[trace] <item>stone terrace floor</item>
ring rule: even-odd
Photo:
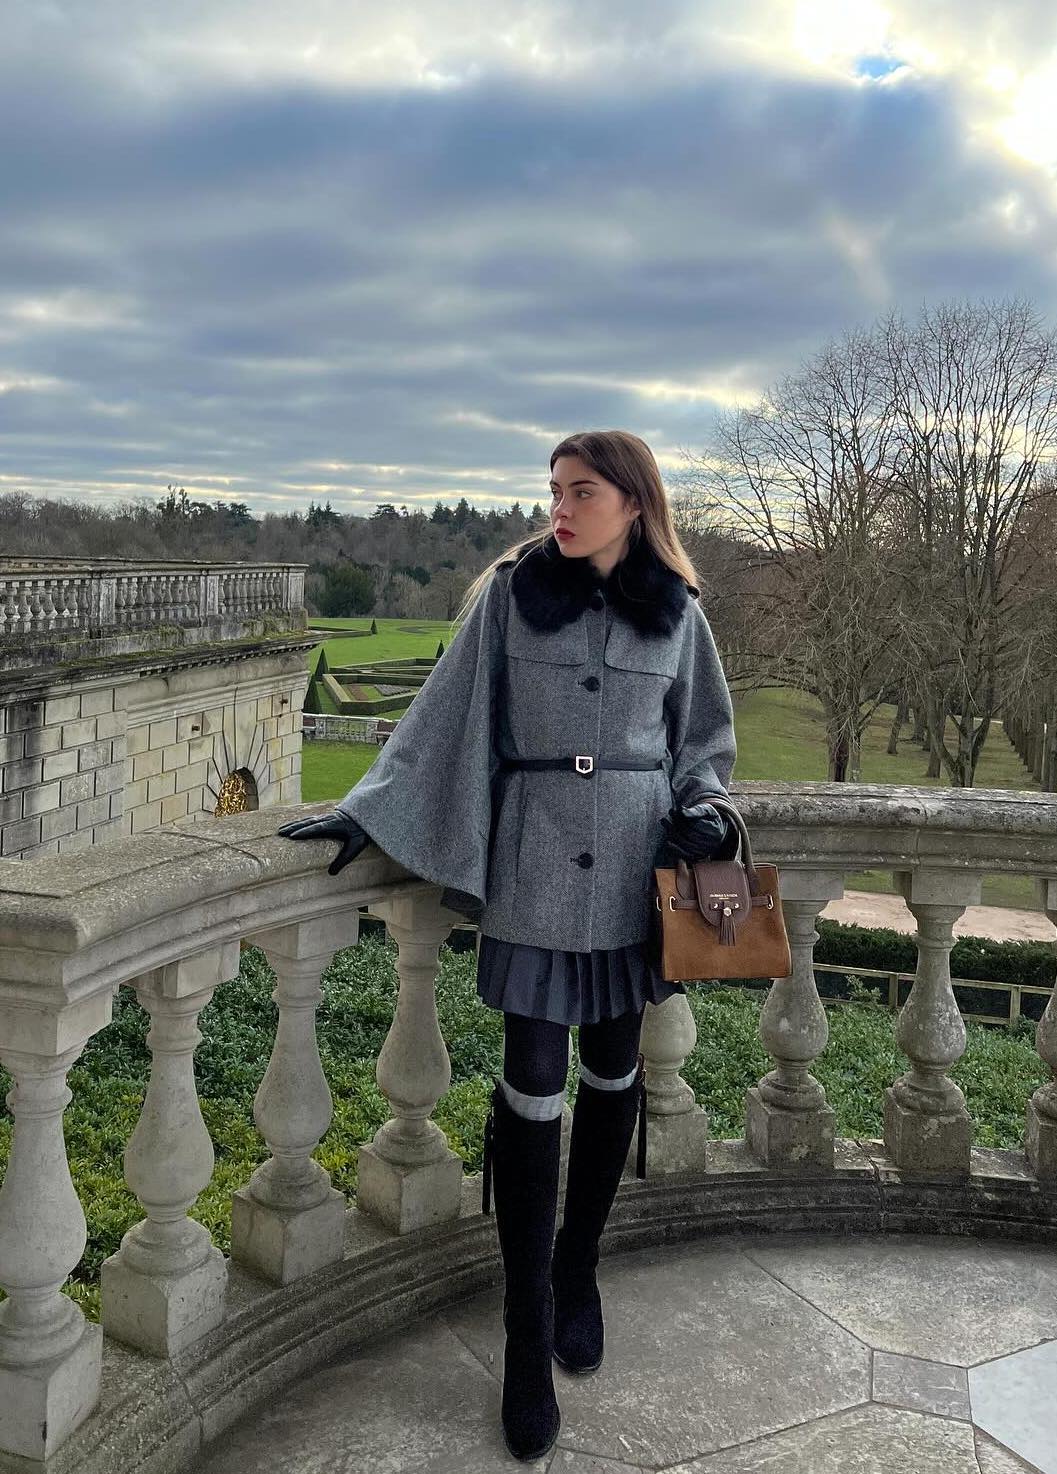
[[[607,1314],[607,1359],[595,1375],[576,1379],[554,1368],[563,1421],[557,1444],[544,1461],[521,1465],[506,1453],[498,1420],[502,1360],[501,1291],[490,1291],[370,1344],[307,1377],[226,1431],[196,1463],[192,1474],[405,1474],[481,1474],[523,1468],[558,1474],[624,1474],[647,1469],[682,1474],[899,1474],[1057,1474],[1057,1252],[1051,1247],[980,1239],[921,1236],[830,1237],[791,1234],[719,1238],[637,1251],[604,1259],[598,1272]]]

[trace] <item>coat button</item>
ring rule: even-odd
[[[577,863],[584,869],[591,868],[594,862],[593,854],[586,851],[575,857]]]
[[[596,591],[590,598],[590,607],[597,610],[602,609],[605,605],[605,598],[601,593]]]
[[[600,689],[600,682],[597,677],[591,676],[580,682],[587,691],[594,692]]]

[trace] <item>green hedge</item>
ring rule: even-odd
[[[813,961],[841,966],[848,971],[836,974],[818,972],[816,976],[820,997],[848,998],[854,986],[849,980],[857,967],[913,973],[916,966],[915,936],[884,928],[870,928],[820,919],[816,924],[818,938]],[[1040,942],[1001,942],[986,938],[968,936],[957,938],[951,953],[951,972],[953,977],[1052,988],[1057,977],[1057,951],[1052,944]],[[982,989],[957,988],[959,1006],[964,1013],[1000,1018],[1008,1016],[1008,996]],[[1041,1017],[1047,999],[1030,995],[1022,999],[1022,1014],[1033,1021]],[[904,1002],[910,990],[909,982],[900,986],[899,1001]]]

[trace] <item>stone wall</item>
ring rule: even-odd
[[[300,800],[300,714],[307,683],[304,639],[278,642],[280,648],[245,647],[139,657],[90,672],[21,673],[18,689],[0,693],[0,857],[21,859],[75,852],[125,835],[141,833],[180,818],[214,815],[223,779],[236,772],[245,775],[259,807]]]

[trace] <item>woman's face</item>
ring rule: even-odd
[[[591,557],[603,574],[608,574],[623,555],[632,523],[640,514],[615,484],[605,480],[577,456],[561,456],[555,462],[551,475],[550,519],[553,532],[564,557]]]

